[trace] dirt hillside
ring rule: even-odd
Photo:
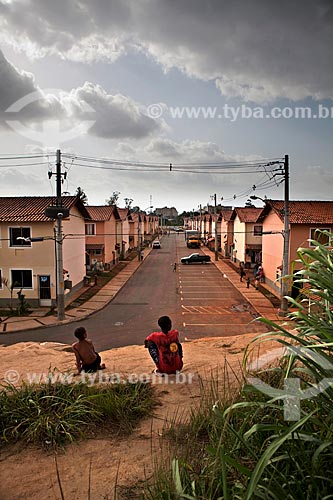
[[[198,402],[200,397],[200,381],[208,380],[213,376],[223,383],[226,365],[230,379],[234,377],[233,373],[240,373],[240,366],[245,347],[255,335],[251,334],[236,337],[214,338],[194,341],[184,343],[184,366],[181,379],[176,380],[175,376],[170,376],[168,380],[150,375],[153,365],[146,349],[141,346],[133,346],[109,350],[101,353],[102,359],[107,365],[107,369],[101,373],[104,381],[109,376],[133,380],[146,374],[152,378],[158,392],[160,403],[153,417],[142,422],[132,435],[125,437],[109,436],[80,442],[67,446],[66,450],[58,454],[57,459],[66,500],[81,500],[87,498],[88,484],[88,472],[91,461],[91,500],[113,499],[116,476],[119,487],[118,498],[127,498],[125,493],[128,486],[151,475],[153,462],[161,446],[160,436],[166,421],[177,412],[185,417],[190,407]],[[57,500],[61,498],[56,476],[54,455],[32,446],[16,445],[2,452],[0,464],[0,500]],[[7,347],[0,346],[1,365],[0,374],[1,381],[8,379],[13,383],[19,384],[21,380],[28,380],[32,373],[44,375],[55,369],[66,372],[75,370],[75,361],[69,345],[46,343],[41,344],[26,342]]]

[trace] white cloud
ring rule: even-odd
[[[20,50],[26,50],[35,57],[47,54],[55,54],[64,59],[87,62],[103,60],[114,61],[122,54],[134,49],[143,51],[150,55],[167,70],[173,67],[179,68],[187,74],[205,80],[216,80],[216,85],[224,95],[259,102],[271,101],[281,96],[295,100],[310,96],[316,99],[333,98],[333,74],[330,66],[333,42],[333,6],[331,0],[281,0],[277,2],[258,0],[206,0],[185,0],[181,2],[170,0],[130,0],[125,3],[120,0],[79,0],[54,2],[53,0],[18,0],[11,3],[0,2],[2,42],[10,44]]]
[[[119,94],[109,95],[101,86],[85,82],[84,86],[71,93],[71,97],[76,102],[84,101],[94,110],[97,116],[95,125],[91,128],[90,133],[99,137],[109,138],[124,137],[131,137],[137,139],[143,138],[153,133],[158,131],[160,127],[156,121],[142,113],[138,104],[131,99],[123,95]]]
[[[63,131],[72,129],[79,124],[84,124],[85,120],[95,122],[89,129],[89,134],[103,138],[130,138],[139,139],[147,137],[161,129],[162,123],[149,117],[141,111],[141,106],[130,98],[121,94],[108,94],[101,86],[87,82],[82,86],[69,92],[57,91],[50,89],[42,90],[36,84],[32,74],[19,70],[9,63],[0,50],[0,128],[7,129],[7,121],[14,120],[30,124],[42,126],[49,120],[57,120]]]
[[[226,155],[222,149],[215,143],[196,140],[186,140],[179,142],[164,138],[154,138],[145,148],[145,153],[160,159],[164,159],[167,164],[171,161],[178,163],[186,162],[190,163],[207,162],[212,162],[235,161],[235,156],[233,157]],[[239,162],[241,160],[237,157]]]
[[[122,37],[110,39],[104,36],[97,34],[92,34],[75,42],[65,54],[59,54],[62,58],[77,62],[92,63],[98,59],[98,61],[103,61],[112,62],[116,61],[119,57],[125,53],[126,44]]]

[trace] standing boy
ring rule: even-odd
[[[182,369],[183,365],[183,360],[182,362],[183,355],[181,343],[179,341],[179,334],[177,330],[172,330],[172,324],[171,319],[167,316],[161,316],[158,321],[161,331],[151,333],[145,340],[145,347],[147,347],[152,358],[156,366],[155,372],[158,373],[173,374]]]

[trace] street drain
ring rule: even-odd
[[[229,308],[233,311],[240,312],[249,312],[250,308],[251,308],[250,304],[245,303],[241,303],[241,304],[234,305]]]

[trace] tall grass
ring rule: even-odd
[[[289,323],[282,326],[261,318],[273,330],[269,333],[261,335],[249,346],[244,358],[244,371],[253,348],[268,340],[277,342],[285,349],[285,353],[273,367],[268,367],[255,374],[270,390],[273,395],[267,396],[258,386],[244,385],[232,403],[217,391],[213,391],[210,403],[206,396],[186,426],[176,426],[177,432],[186,434],[191,445],[176,440],[171,467],[157,469],[154,481],[147,485],[143,498],[151,500],[174,500],[178,499],[201,500],[257,499],[278,500],[327,500],[333,498],[333,350],[333,253],[328,247],[318,242],[311,241],[313,247],[298,249],[298,259],[303,268],[295,272],[293,278],[304,287],[297,301],[289,297],[289,302],[296,310],[290,314],[293,327]],[[293,418],[287,420],[284,405],[287,397],[294,396],[291,407]],[[288,393],[286,382],[292,387],[300,386],[297,392]],[[201,425],[196,426],[199,418]]]
[[[39,385],[23,384],[20,388],[7,384],[0,393],[0,409],[1,413],[0,428],[0,443],[4,444],[19,441],[41,444],[45,446],[53,446],[62,445],[88,435],[93,430],[105,428],[112,426],[112,431],[130,432],[141,418],[151,413],[155,403],[153,388],[148,384],[139,383],[131,384],[113,384],[106,386],[89,386],[81,383],[75,385],[46,383]]]

